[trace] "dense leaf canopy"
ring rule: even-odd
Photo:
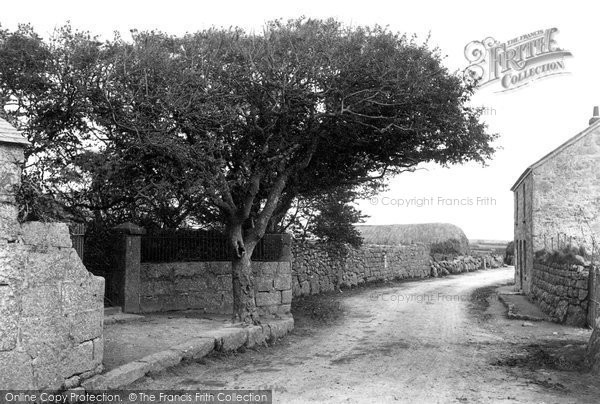
[[[133,32],[130,40],[117,37],[105,42],[65,26],[46,42],[26,26],[0,33],[0,98],[9,119],[23,129],[33,145],[28,152],[29,191],[53,196],[70,215],[115,223],[126,219],[162,227],[176,227],[195,222],[243,228],[244,241],[254,241],[283,221],[290,207],[300,199],[315,200],[342,190],[373,190],[388,175],[413,169],[422,163],[456,164],[471,161],[483,162],[493,154],[493,138],[479,120],[479,112],[467,106],[474,88],[444,67],[438,52],[415,40],[380,27],[347,27],[336,21],[299,19],[287,22],[268,22],[260,34],[237,29],[210,29],[180,36],[157,32]]]

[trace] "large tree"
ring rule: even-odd
[[[334,194],[340,190],[367,189],[369,184],[380,185],[386,176],[412,170],[422,162],[435,162],[443,165],[476,161],[482,163],[492,155],[494,136],[487,133],[477,111],[466,106],[474,88],[446,70],[437,51],[418,41],[380,27],[347,27],[334,20],[297,20],[286,22],[269,22],[260,34],[237,29],[211,29],[178,37],[158,32],[133,32],[132,41],[117,38],[97,48],[92,77],[85,81],[85,123],[101,136],[102,146],[92,151],[83,170],[98,189],[119,190],[110,207],[118,203],[140,204],[141,208],[159,201],[166,212],[175,209],[178,217],[204,217],[222,224],[227,233],[233,254],[234,315],[239,321],[258,322],[250,258],[255,247],[268,229],[277,227],[293,203],[322,194]],[[339,216],[345,208],[332,205],[328,214]]]
[[[379,27],[346,27],[334,20],[303,20],[269,22],[261,34],[249,33],[239,29],[212,29],[178,38],[155,32],[135,33],[133,43],[118,41],[114,43],[109,65],[114,76],[101,90],[96,105],[106,127],[111,127],[125,139],[154,145],[187,170],[196,181],[196,188],[218,212],[218,217],[225,226],[233,252],[234,315],[246,322],[258,322],[250,258],[274,215],[303,193],[328,192],[338,186],[355,186],[414,168],[423,161],[447,164],[475,161],[484,162],[492,153],[493,136],[487,133],[476,112],[466,105],[474,89],[443,67],[439,53],[414,40]]]

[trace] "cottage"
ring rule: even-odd
[[[511,188],[514,193],[515,282],[517,289],[529,294],[532,290],[535,252],[544,248],[553,249],[569,243],[586,246],[589,252],[600,234],[600,119],[599,108],[595,107],[587,128],[564,143],[527,168]]]

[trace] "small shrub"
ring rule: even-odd
[[[579,246],[568,245],[557,250],[542,249],[535,252],[534,255],[536,261],[549,265],[555,264],[556,265],[583,265],[589,257],[584,246]]]

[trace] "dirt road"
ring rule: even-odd
[[[353,403],[387,402],[434,403],[461,402],[600,402],[599,382],[581,370],[581,356],[590,331],[546,323],[528,323],[503,318],[503,309],[490,286],[505,284],[512,280],[513,268],[502,268],[416,282],[407,282],[346,292],[327,297],[329,304],[333,301],[342,307],[343,315],[332,323],[318,326],[300,314],[294,334],[273,346],[234,354],[209,357],[198,363],[188,363],[144,379],[131,386],[136,389],[179,389],[266,388],[274,390],[274,401],[280,403],[312,402]]]

